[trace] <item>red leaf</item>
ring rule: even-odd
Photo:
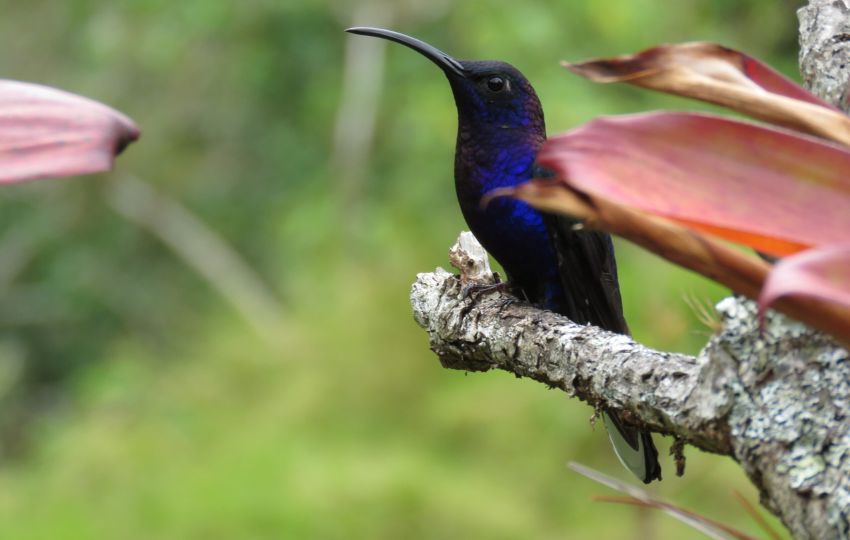
[[[501,189],[496,195],[515,196],[544,211],[562,213],[582,220],[586,228],[604,230],[627,239],[675,263],[706,276],[752,298],[758,298],[772,266],[760,258],[666,218],[656,216],[597,197],[575,191],[553,179],[531,181],[509,190]],[[775,307],[796,319],[835,336],[846,346],[850,347],[850,307],[796,295],[777,299]]]
[[[759,298],[760,310],[763,314],[764,309],[781,297],[792,296],[800,296],[811,297],[850,307],[850,242],[845,244],[828,246],[803,252],[779,261],[768,276]]]
[[[0,80],[0,183],[10,183],[48,177],[69,176],[97,172],[110,169],[116,156],[131,142],[139,137],[139,130],[128,117],[98,102],[49,87],[9,80]]]
[[[606,83],[621,82],[724,106],[767,122],[832,140],[850,146],[850,118],[838,109],[822,100],[761,62],[740,52],[716,44],[696,42],[658,46],[635,54],[562,65],[573,72],[595,82]]]
[[[727,54],[730,61],[736,63],[745,75],[759,86],[770,92],[830,109],[840,112],[839,108],[823,100],[759,60],[735,50],[723,47]]]
[[[548,139],[538,157],[540,164],[553,170],[572,188],[626,206],[668,218],[691,227],[776,255],[787,255],[808,247],[846,241],[850,223],[850,151],[841,146],[792,132],[709,115],[688,113],[651,113],[598,119],[568,133]]]
[[[723,90],[723,84],[737,86],[742,89],[752,88],[753,84],[768,92],[838,111],[836,107],[821,99],[757,59],[739,51],[718,44],[705,42],[692,42],[657,46],[632,54],[573,63],[563,62],[564,67],[588,79],[602,83],[625,82],[689,97],[696,97],[700,94],[699,85],[712,85],[712,91]]]

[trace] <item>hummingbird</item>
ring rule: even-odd
[[[536,164],[536,157],[546,138],[544,115],[540,101],[532,85],[520,71],[506,62],[458,60],[431,45],[405,34],[381,28],[353,27],[346,32],[390,40],[414,50],[438,66],[447,78],[454,97],[458,118],[454,166],[455,190],[462,214],[473,235],[502,266],[512,289],[534,305],[561,314],[578,324],[590,324],[622,334],[630,333],[623,313],[613,244],[610,235],[600,231],[584,230],[568,217],[540,212],[523,201],[505,197],[490,199],[487,195],[499,188],[515,187],[534,178],[551,177],[553,173]],[[616,454],[623,465],[645,483],[662,477],[651,433],[626,424],[614,411],[603,411],[603,420]]]

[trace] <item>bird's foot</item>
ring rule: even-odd
[[[489,294],[494,292],[509,293],[500,299],[498,309],[501,310],[519,301],[513,294],[513,288],[511,282],[501,282],[498,274],[494,272],[493,276],[496,283],[485,284],[479,283],[471,283],[464,286],[461,291],[461,299],[465,300],[469,298],[476,302],[481,294]],[[462,311],[462,316],[465,316],[474,307],[475,302],[471,302]]]
[[[470,283],[464,286],[460,294],[461,300],[465,300],[469,297],[476,301],[476,297],[486,294],[497,292],[510,294],[513,293],[513,287],[509,281],[503,281],[497,272],[493,272],[493,279],[496,283],[490,283],[486,284],[480,283]],[[518,300],[510,295],[505,301],[505,306],[512,304]]]
[[[465,300],[470,297],[474,299],[478,296],[495,292],[507,293],[511,292],[512,286],[510,282],[502,282],[496,272],[494,275],[495,283],[490,284],[472,283],[464,286],[461,292],[461,299]]]

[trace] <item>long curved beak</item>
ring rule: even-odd
[[[381,38],[396,42],[406,46],[418,52],[436,64],[448,74],[453,74],[461,77],[465,76],[466,71],[460,62],[447,54],[432,46],[422,41],[406,35],[393,31],[385,29],[369,27],[353,27],[346,29],[346,32],[356,34]]]

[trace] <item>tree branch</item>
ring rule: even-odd
[[[779,515],[797,538],[850,538],[850,431],[846,414],[850,406],[850,355],[829,338],[775,313],[769,314],[763,335],[758,332],[754,302],[740,298],[727,298],[718,305],[724,327],[697,357],[655,351],[634,342],[631,338],[589,326],[578,325],[557,314],[540,310],[497,291],[465,295],[468,286],[493,284],[486,254],[470,233],[463,233],[449,254],[453,265],[462,271],[459,277],[442,270],[419,275],[411,291],[411,301],[417,322],[428,331],[432,348],[445,368],[479,371],[497,368],[556,387],[593,405],[621,411],[624,420],[663,434],[672,435],[706,451],[730,456],[740,463],[761,493],[762,503]]]

